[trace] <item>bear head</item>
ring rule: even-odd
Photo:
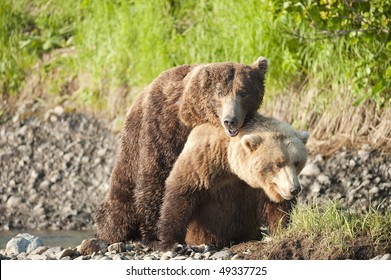
[[[289,125],[285,123],[274,120],[270,123],[266,121],[264,126],[255,126],[241,133],[239,141],[231,141],[228,152],[229,163],[233,172],[241,179],[254,188],[262,188],[266,194],[272,201],[277,203],[286,200],[290,200],[299,194],[301,187],[298,177],[306,162],[307,158],[307,151],[305,145],[307,142],[309,135],[307,131],[296,131]]]
[[[268,66],[267,61],[264,57],[259,57],[251,66],[243,64],[227,62],[218,63],[202,64],[197,66],[188,74],[184,80],[184,88],[183,95],[179,103],[179,115],[182,122],[193,127],[205,123],[210,123],[216,126],[222,126],[227,134],[231,137],[236,136],[245,122],[250,117],[257,111],[263,100],[264,92],[264,81]]]

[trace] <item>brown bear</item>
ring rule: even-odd
[[[184,243],[193,245],[202,244],[212,244],[219,247],[226,246],[234,243],[257,239],[260,235],[259,229],[263,224],[274,230],[282,218],[286,222],[289,216],[285,213],[289,213],[295,203],[295,198],[301,190],[298,175],[303,168],[307,159],[306,143],[309,135],[306,131],[297,132],[289,125],[278,120],[260,115],[256,115],[243,126],[238,137],[232,138],[225,137],[224,132],[206,123],[193,129],[184,148],[166,181],[166,189],[158,229],[161,242],[160,246],[163,250],[170,249],[177,243]]]
[[[164,184],[193,127],[205,123],[209,123],[224,130],[229,137],[233,137],[238,134],[242,126],[258,109],[263,100],[264,90],[264,80],[267,69],[267,60],[261,56],[251,66],[243,64],[228,62],[179,66],[164,72],[155,79],[138,97],[127,114],[121,138],[117,161],[112,173],[110,188],[108,194],[96,213],[97,231],[97,236],[109,243],[140,239],[146,244],[153,243],[157,240],[157,233],[156,226],[159,218],[161,205],[164,193]]]

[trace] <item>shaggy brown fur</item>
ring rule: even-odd
[[[164,72],[145,88],[128,112],[122,134],[118,157],[112,176],[109,192],[97,212],[96,218],[97,224],[97,236],[109,243],[130,240],[140,239],[145,243],[152,243],[157,240],[156,226],[159,218],[161,205],[164,192],[164,183],[183,147],[192,128],[203,123],[208,123],[219,127],[232,137],[237,135],[242,126],[257,110],[262,102],[264,91],[264,76],[267,70],[267,60],[261,57],[251,66],[230,62],[180,66]]]
[[[273,231],[283,217],[286,223],[288,218],[285,214],[290,212],[295,202],[295,197],[301,189],[296,176],[303,168],[307,158],[307,152],[305,147],[308,137],[308,133],[294,131],[292,127],[274,119],[256,115],[243,127],[237,138],[227,138],[222,131],[208,124],[201,125],[193,129],[183,150],[166,181],[166,190],[159,223],[159,235],[162,250],[171,249],[175,243],[200,244],[213,244],[219,247],[259,238],[259,228],[263,224]]]

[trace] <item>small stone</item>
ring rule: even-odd
[[[10,209],[12,209],[16,208],[21,204],[22,200],[20,197],[13,196],[9,197],[9,198],[6,203],[6,207]]]
[[[239,255],[240,254],[235,254],[231,259],[232,260],[241,260],[244,258]]]
[[[196,253],[195,253],[193,257],[195,257],[193,258],[199,260],[202,259],[202,254],[198,252]]]
[[[379,192],[379,188],[375,186],[373,187],[367,192],[371,195],[373,195],[378,193]]]
[[[391,260],[391,254],[389,253],[385,254],[385,255],[381,257],[381,260]]]
[[[173,251],[168,251],[166,252],[161,256],[166,258],[168,259],[176,257],[176,256],[179,254]]]
[[[104,157],[106,155],[107,149],[103,148],[101,150],[100,148],[97,152],[98,157]]]
[[[358,155],[362,161],[366,161],[369,157],[370,153],[367,151],[363,150],[359,150],[358,153]]]
[[[46,260],[47,258],[48,257],[44,255],[34,254],[29,254],[29,256],[27,258],[30,260]]]
[[[36,254],[40,255],[42,254],[50,248],[46,246],[40,246],[30,253],[32,255],[38,255]]]
[[[53,113],[59,116],[63,114],[64,112],[64,108],[61,106],[60,105],[56,106],[53,110]]]
[[[316,181],[310,186],[311,193],[316,194],[320,192],[321,188],[322,188],[320,183]]]
[[[218,252],[217,252],[213,254],[210,258],[215,259],[224,259],[228,258],[233,254],[227,250],[223,250]]]
[[[213,253],[209,251],[209,252],[204,253],[204,257],[205,259],[209,259]]]
[[[360,187],[365,187],[369,185],[370,184],[370,180],[366,179],[360,184]]]
[[[42,254],[49,257],[55,258],[56,255],[60,253],[63,249],[62,247],[58,246],[54,247],[52,247],[47,250]]]
[[[184,260],[188,258],[187,256],[179,255],[171,259],[174,260]]]
[[[66,257],[71,257],[77,254],[77,251],[75,249],[71,249],[67,248],[69,249],[65,249],[61,251],[61,252],[56,255],[56,259],[62,259]]]
[[[323,174],[321,174],[317,177],[317,180],[320,184],[324,185],[328,185],[330,184],[330,180],[329,177]]]
[[[107,252],[107,243],[100,239],[94,238],[93,239],[83,240],[83,241],[80,247],[80,253],[83,255],[93,255],[91,254],[96,253],[100,252],[103,254]]]
[[[300,175],[310,177],[317,177],[320,173],[321,172],[319,168],[315,164],[311,163],[305,166],[301,172]]]
[[[125,252],[126,250],[125,243],[121,242],[117,243],[114,243],[109,246],[108,247],[108,252],[110,253],[114,253],[115,250],[116,253]]]

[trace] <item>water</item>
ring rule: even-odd
[[[5,248],[8,241],[20,233],[26,232],[35,236],[39,237],[43,240],[44,246],[52,247],[55,246],[60,246],[64,248],[75,247],[81,244],[84,239],[89,239],[94,237],[94,231],[90,230],[90,231],[38,231],[31,230],[25,231],[16,231],[13,230],[9,231],[0,231],[0,248],[3,249]]]

